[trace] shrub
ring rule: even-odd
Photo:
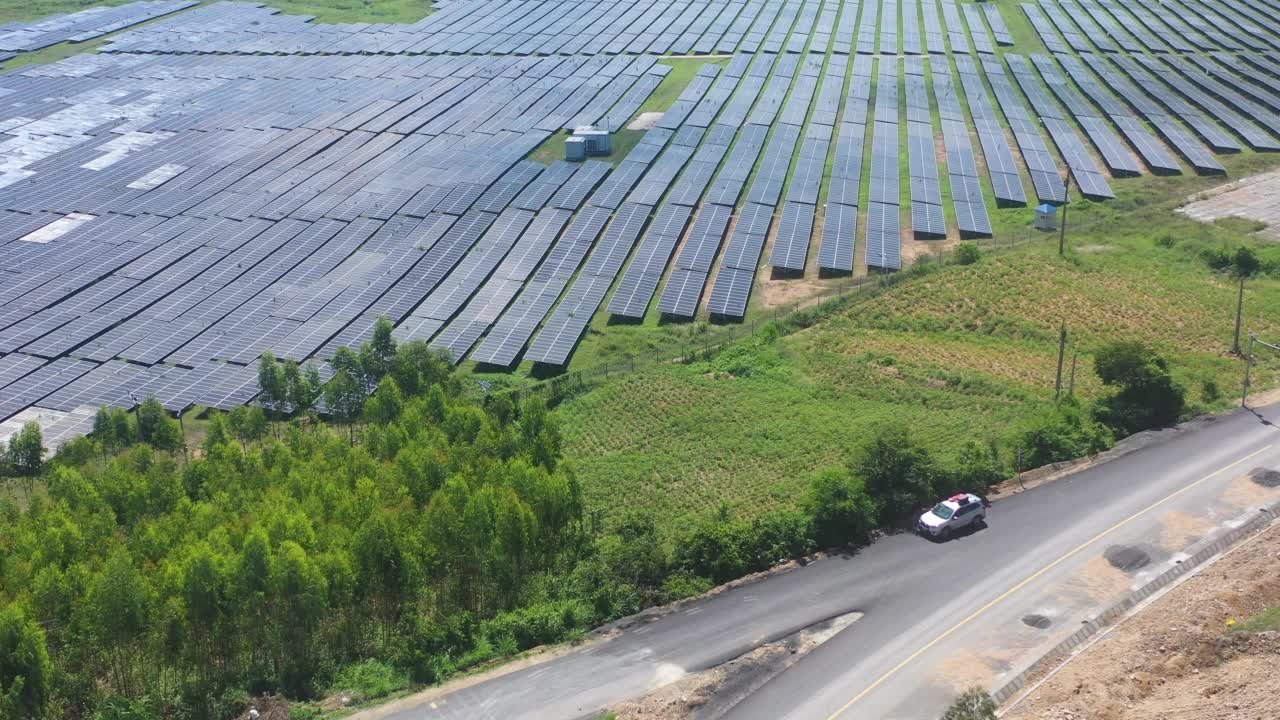
[[[811,552],[815,548],[810,517],[798,510],[784,509],[770,512],[755,519],[752,524],[751,551],[751,565],[757,569],[765,569],[780,561],[799,558]]]
[[[935,490],[938,494],[945,495],[961,491],[983,493],[991,487],[1005,479],[1006,475],[998,457],[994,446],[986,447],[975,441],[969,441],[962,449],[955,466],[948,471],[939,473],[939,479]]]
[[[905,519],[914,509],[929,504],[933,499],[937,467],[929,454],[904,427],[891,425],[883,427],[860,449],[850,465],[851,476],[863,479],[866,491],[876,503],[878,520],[881,526],[893,526]]]
[[[1022,453],[1021,469],[1032,468],[1050,463],[1064,461],[1098,453],[1114,445],[1114,437],[1106,426],[1096,421],[1075,400],[1069,399],[1056,406],[1043,412],[1027,423],[1019,434],[1018,440]]]
[[[484,634],[499,647],[510,644],[518,651],[563,641],[576,632],[584,620],[590,621],[593,614],[590,609],[580,605],[576,599],[535,604],[499,615],[484,624]]]
[[[598,539],[596,543],[597,552],[608,566],[611,573],[620,580],[638,586],[654,588],[660,584],[666,572],[667,558],[658,537],[655,524],[651,516],[633,512],[626,514],[614,523],[609,532]]]
[[[740,577],[748,572],[750,551],[750,529],[748,525],[739,522],[720,520],[704,523],[678,544],[675,553],[675,567],[690,574],[707,577],[718,584]]]
[[[361,702],[382,697],[407,688],[409,681],[407,674],[379,660],[371,659],[349,665],[339,670],[331,685],[330,694],[348,693],[354,701]]]
[[[19,717],[34,718],[43,717],[50,694],[52,670],[44,632],[34,620],[27,618],[15,605],[0,610],[0,717]]]
[[[669,576],[663,583],[661,593],[663,602],[672,602],[699,595],[710,590],[714,587],[714,583],[707,578],[696,576],[681,572]]]
[[[876,514],[875,504],[866,492],[863,482],[860,478],[851,477],[847,471],[832,468],[819,473],[810,483],[807,505],[812,517],[813,534],[818,544],[825,547],[866,543],[875,524]]]
[[[1170,232],[1162,232],[1155,237],[1153,241],[1156,246],[1167,249],[1174,247],[1176,243],[1176,239]]]
[[[1115,389],[1113,393],[1099,401],[1095,413],[1098,420],[1106,424],[1119,434],[1125,435],[1151,428],[1171,425],[1177,422],[1185,407],[1185,391],[1172,379],[1165,359],[1142,343],[1130,341],[1118,341],[1103,347],[1095,356],[1095,371],[1104,384]]]
[[[1214,402],[1221,398],[1221,392],[1219,387],[1215,380],[1210,378],[1202,381],[1201,386],[1201,395],[1204,401],[1210,403]]]
[[[981,251],[975,243],[971,242],[962,242],[957,245],[955,253],[957,263],[961,265],[969,265],[977,263],[980,259],[981,255]]]
[[[997,705],[985,690],[974,687],[961,694],[943,714],[941,720],[995,720],[996,716]]]

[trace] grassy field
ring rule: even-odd
[[[0,0],[0,23],[4,23],[33,20],[51,15],[75,12],[97,6],[117,6],[125,4],[133,0]]]
[[[1223,409],[1237,401],[1243,367],[1229,354],[1235,297],[1232,281],[1210,272],[1198,256],[1200,249],[1243,242],[1256,226],[1239,220],[1202,225],[1171,212],[1187,195],[1221,180],[1146,177],[1115,182],[1119,197],[1105,205],[1078,200],[1071,205],[1068,257],[1056,255],[1056,236],[1047,236],[965,267],[951,266],[854,299],[843,309],[814,326],[758,348],[751,342],[711,363],[665,366],[626,376],[567,400],[561,407],[567,441],[591,507],[607,514],[630,508],[650,509],[670,534],[726,505],[739,516],[794,502],[815,470],[841,462],[870,430],[884,422],[903,422],[944,456],[971,439],[1004,444],[1021,423],[1053,402],[1058,326],[1065,321],[1072,339],[1068,355],[1079,353],[1075,392],[1088,399],[1102,391],[1090,362],[1090,351],[1111,338],[1141,338],[1165,353],[1196,409]],[[1280,331],[1280,279],[1252,280],[1246,294],[1245,329],[1273,336]],[[695,332],[696,325],[660,327],[656,323],[622,327],[636,332],[619,338],[618,326],[587,338],[583,349],[597,360],[610,356],[609,348],[642,344],[645,333]],[[1030,209],[1000,210],[993,219],[1003,235],[1029,234]],[[1234,176],[1278,165],[1276,159],[1247,154],[1228,159]],[[1258,387],[1278,384],[1280,363],[1267,358],[1257,371]]]
[[[611,152],[607,155],[591,156],[591,159],[607,162],[615,165],[623,160],[626,156],[644,136],[644,130],[630,130],[625,128],[611,135]],[[571,134],[567,131],[560,131],[544,142],[528,155],[528,159],[537,162],[548,165],[556,161],[565,159],[565,141]]]
[[[728,58],[664,58],[659,63],[673,68],[639,109],[637,115],[648,112],[663,112],[669,108],[689,84],[699,69],[706,64],[723,64]],[[623,128],[611,136],[611,153],[606,156],[596,156],[592,159],[609,162],[615,165],[623,160],[626,156],[644,136],[644,130],[632,130]],[[528,159],[545,164],[564,159],[564,143],[571,133],[561,130],[529,153]]]
[[[280,9],[282,13],[312,15],[321,23],[354,23],[358,22],[406,24],[415,22],[434,12],[431,0],[270,0],[267,5]],[[39,0],[35,2],[23,2],[19,0],[0,0],[0,23],[30,21],[53,15],[70,13],[98,6],[118,6],[133,0]],[[0,71],[13,70],[27,65],[53,63],[80,53],[94,52],[112,37],[138,28],[149,23],[142,23],[115,33],[83,43],[62,43],[31,53],[22,53],[16,58],[0,65]],[[174,16],[168,15],[149,22],[154,22]]]
[[[314,15],[318,23],[353,23],[357,22],[399,24],[410,24],[422,19],[433,12],[432,3],[427,0],[267,0],[265,4],[279,9],[286,14]]]
[[[280,9],[283,13],[315,15],[318,22],[333,23],[367,22],[372,23],[412,23],[430,14],[433,10],[430,0],[269,0],[266,5]],[[34,20],[52,15],[75,12],[97,6],[120,6],[132,0],[0,0],[0,23]]]

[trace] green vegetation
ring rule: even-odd
[[[633,130],[624,128],[611,135],[611,152],[607,155],[590,156],[591,159],[607,162],[616,165],[624,159],[627,155],[644,136],[645,130]],[[565,140],[572,135],[569,131],[560,131],[549,138],[532,151],[527,159],[548,165],[556,161],[565,159]]]
[[[1230,629],[1234,632],[1264,632],[1280,630],[1280,607],[1275,607],[1264,611],[1242,622],[1235,625]]]
[[[77,12],[91,7],[104,6],[111,7],[126,4],[133,0],[0,0],[0,23],[21,22],[36,20],[51,15]]]
[[[212,417],[196,458],[185,458],[176,424],[152,399],[135,413],[104,409],[96,418],[94,437],[78,439],[34,471],[43,493],[29,493],[26,509],[0,499],[0,697],[22,718],[157,717],[223,718],[240,713],[247,695],[280,692],[300,700],[340,691],[361,702],[538,645],[576,637],[584,629],[638,607],[638,592],[624,590],[592,559],[596,550],[582,523],[580,497],[573,471],[561,458],[557,421],[539,403],[479,405],[464,396],[445,359],[422,344],[381,344],[378,331],[373,341],[334,366],[360,389],[379,387],[372,401],[347,416],[348,430],[341,433],[305,414],[290,422],[269,423],[258,408]],[[25,463],[10,462],[5,477],[32,472]],[[268,396],[269,413],[279,416],[284,401]],[[327,403],[345,402],[327,386]],[[280,365],[282,377],[307,377]],[[26,430],[11,445],[26,448]]]
[[[279,9],[286,14],[311,15],[320,23],[353,23],[357,22],[403,24],[411,24],[431,14],[434,10],[431,0],[273,0],[267,5]]]
[[[1108,427],[1092,414],[1092,403],[1115,392],[1094,369],[1094,354],[1112,339],[1137,339],[1167,362],[1166,387],[1185,388],[1183,415],[1231,406],[1243,375],[1243,364],[1230,353],[1239,283],[1207,266],[1204,253],[1254,244],[1251,224],[1236,220],[1202,225],[1172,211],[1182,198],[1221,179],[1145,177],[1115,181],[1118,199],[1103,204],[1077,199],[1072,204],[1066,257],[1057,256],[1057,239],[1030,230],[1030,209],[997,209],[993,215],[1001,238],[1027,241],[1020,248],[983,253],[977,263],[911,270],[900,282],[800,313],[776,328],[790,333],[775,339],[759,333],[706,361],[659,364],[578,392],[560,404],[568,455],[575,458],[587,507],[608,516],[632,510],[651,511],[668,538],[727,507],[731,515],[745,519],[802,504],[809,476],[842,463],[863,440],[893,421],[914,429],[938,458],[957,459],[970,439],[995,448],[1002,467],[1009,469],[1096,452],[1147,419]],[[704,333],[709,341],[737,325],[667,324],[592,324],[574,364],[628,368],[626,358],[657,355],[657,348],[682,347],[676,333]],[[1280,280],[1266,271],[1271,246],[1258,249],[1264,270],[1246,284],[1243,329],[1273,336],[1280,330]],[[1054,410],[1059,328],[1064,322],[1069,334],[1062,389],[1081,402]],[[1232,170],[1244,174],[1275,164],[1273,159],[1242,153]],[[1273,358],[1259,358],[1257,387],[1273,386],[1280,376]]]
[[[700,58],[663,58],[659,63],[673,68],[638,110],[637,115],[648,112],[662,112],[668,109],[684,90],[702,66],[708,64],[724,64],[725,58]],[[592,158],[616,165],[623,160],[626,156],[644,136],[645,131],[624,128],[611,135],[611,154],[603,156],[595,156]],[[560,131],[548,138],[528,155],[528,159],[545,165],[564,158],[564,142],[572,134],[568,131]]]
[[[639,108],[638,113],[655,112],[664,112],[670,107],[689,84],[702,66],[709,64],[724,65],[729,58],[713,58],[698,57],[694,58],[661,58],[659,64],[671,66],[673,68]]]
[[[995,720],[998,706],[985,690],[974,687],[961,694],[943,714],[940,720]]]

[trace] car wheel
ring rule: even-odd
[[[951,535],[951,527],[944,527],[938,535],[939,542],[945,542],[950,539]]]

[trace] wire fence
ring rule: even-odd
[[[805,328],[860,299],[882,291],[910,278],[927,274],[945,266],[960,263],[959,248],[965,243],[944,247],[940,241],[936,252],[918,254],[901,272],[877,273],[836,281],[820,292],[795,302],[751,313],[744,320],[720,322],[701,320],[683,325],[692,328],[687,338],[674,337],[646,352],[629,354],[618,359],[579,370],[557,374],[523,386],[493,390],[490,395],[507,397],[518,404],[533,395],[539,395],[552,405],[617,378],[649,370],[660,365],[685,364],[710,360],[727,347],[754,336],[768,326],[771,334],[786,335]],[[996,256],[1033,243],[1058,242],[1059,234],[1027,227],[986,238],[967,240],[977,246],[983,256]],[[1083,224],[1074,224],[1078,230],[1091,229]]]

